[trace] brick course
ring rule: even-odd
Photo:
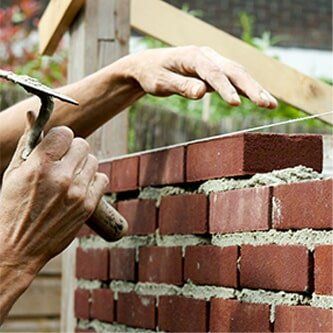
[[[151,153],[143,154],[140,158],[140,164],[139,185],[143,187],[145,186],[175,184],[184,182],[184,163],[185,147],[177,147],[179,148],[168,149]]]
[[[132,292],[133,293],[119,293],[119,298],[117,304],[117,322],[123,324],[134,327],[152,329],[154,329],[156,325],[155,318],[155,298],[151,296],[141,296],[136,294]]]
[[[332,272],[333,258],[333,245],[323,245],[315,247],[314,258],[314,263],[315,267],[314,270],[315,278],[314,276],[315,282],[315,290],[316,294],[333,295],[333,276]]]
[[[139,255],[139,281],[145,282],[166,283],[178,285],[181,285],[183,281],[182,270],[182,256],[181,247],[162,247],[153,246],[149,247],[144,247],[140,248]]]
[[[186,194],[182,195],[162,197],[159,214],[159,229],[161,234],[204,234],[207,230],[207,213],[208,205],[206,196],[202,194]]]
[[[236,300],[226,300],[217,298],[211,299],[210,318],[210,332],[270,332],[269,311],[269,306],[265,304],[242,303]]]
[[[264,245],[260,246],[244,245],[241,248],[240,273],[240,282],[241,286],[256,289],[258,288],[276,290],[295,291],[303,292],[309,289],[309,279],[308,275],[309,267],[309,259],[308,250],[303,246],[282,246],[273,244],[271,245]]]
[[[237,246],[232,246],[224,248],[221,248],[213,246],[187,246],[185,254],[184,279],[189,280],[196,284],[202,284],[223,286],[230,287],[237,287],[237,268],[238,250]]]
[[[211,194],[209,200],[210,204],[209,232],[213,233],[228,233],[246,231],[267,230],[270,228],[271,210],[271,191],[269,187],[256,188],[235,190]]]
[[[128,222],[128,235],[144,235],[154,233],[156,229],[157,219],[157,214],[154,200],[146,200],[132,199],[118,202],[117,207],[118,210]]]
[[[330,180],[316,181],[312,181],[297,183],[290,185],[282,185],[273,188],[273,195],[274,199],[273,210],[273,227],[280,230],[291,229],[313,228],[314,229],[330,229],[333,225],[333,208],[332,204],[333,200],[332,191],[333,182],[331,178]]]
[[[111,323],[114,321],[114,312],[115,308],[113,291],[109,289],[97,289],[92,291],[92,299],[90,313],[90,317],[92,318]]]
[[[83,279],[91,279],[108,280],[108,271],[109,253],[107,249],[83,249],[79,247],[76,253],[76,277]]]
[[[312,308],[308,306],[277,306],[275,316],[274,331],[277,332],[332,332],[332,328],[333,316],[332,310],[323,309],[317,308]]]
[[[129,237],[108,246],[85,226],[79,232],[76,267],[79,288],[75,292],[75,316],[79,319],[94,320],[94,326],[99,321],[112,331],[114,325],[125,325],[124,330],[133,328],[166,331],[239,331],[254,332],[279,331],[319,331],[331,330],[332,311],[318,307],[329,307],[332,293],[332,245],[327,245],[332,227],[332,179],[310,180],[282,185],[260,186],[253,188],[230,190],[207,195],[198,193],[197,189],[205,179],[233,174],[247,179],[253,173],[301,164],[321,169],[321,140],[319,136],[259,134],[250,134],[199,142],[105,162],[101,167],[107,174],[110,166],[116,200],[115,205],[129,223]],[[175,183],[186,191],[182,194],[162,196],[160,201],[139,199],[140,186],[162,186]],[[275,302],[285,303],[290,297],[301,305],[294,306],[278,305],[275,313]],[[90,323],[78,321],[78,327],[89,327]]]
[[[200,332],[207,331],[207,327],[208,305],[207,301],[175,296],[161,296],[159,301],[158,310],[158,325],[160,329],[164,331],[181,332]]]

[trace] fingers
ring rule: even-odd
[[[63,126],[58,126],[60,127],[55,127],[51,129],[33,151],[30,156],[32,158],[37,156],[47,158],[53,161],[57,161],[61,159],[66,153],[69,149],[72,143],[74,135],[72,130],[67,127]]]
[[[68,196],[69,200],[75,201],[86,198],[89,187],[91,182],[93,181],[98,168],[98,161],[93,155],[89,154],[87,157],[85,162],[81,170],[76,170],[79,171],[75,175],[72,183],[68,191]]]
[[[236,89],[242,92],[256,104],[261,107],[274,108],[278,105],[276,99],[260,86],[259,83],[252,78],[241,65],[224,58],[212,49],[205,47],[201,48],[201,49],[201,54],[197,58],[196,68],[200,76],[205,80],[231,105],[239,105],[240,99],[238,104],[232,102],[239,99]]]
[[[108,178],[105,174],[101,173],[96,173],[94,179],[91,183],[87,193],[87,197],[85,202],[86,208],[92,214],[102,197],[109,182]]]
[[[166,85],[167,89],[167,93],[171,94],[173,93],[177,93],[182,96],[191,99],[199,99],[203,97],[207,91],[207,87],[205,83],[201,80],[194,78],[184,76],[171,72],[167,76],[168,85]]]
[[[72,175],[76,172],[81,170],[86,162],[90,149],[89,145],[87,141],[81,138],[74,138],[69,149],[68,150],[61,160],[62,167],[66,168]]]
[[[27,143],[28,138],[28,134],[36,119],[36,114],[32,111],[28,111],[26,115],[27,119],[25,130],[24,134],[22,136],[19,140],[16,150],[8,167],[8,170],[13,169],[19,166],[24,160],[22,157],[22,154],[24,150]]]

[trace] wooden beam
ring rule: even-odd
[[[63,35],[68,29],[78,12],[84,4],[85,0],[51,0],[44,13],[39,23],[39,52],[43,55],[52,55],[55,51]]]
[[[222,55],[244,65],[253,76],[268,90],[275,96],[280,99],[311,114],[318,114],[333,110],[332,96],[333,92],[332,87],[318,80],[309,77],[286,65],[264,54],[258,50],[233,36],[218,29],[160,0],[131,0],[131,10],[130,14],[131,26],[142,33],[153,37],[173,46],[191,45],[208,46],[214,49]],[[321,118],[332,125],[333,123],[333,117],[329,115]]]
[[[73,23],[70,28],[70,43],[68,77],[68,82],[74,82],[88,75],[109,64],[128,53],[129,47],[130,26],[129,23],[129,0],[86,0],[86,4]],[[127,132],[128,126],[127,115],[127,111],[123,111],[88,138],[93,153],[99,158],[105,158],[127,153]],[[62,258],[62,277],[61,332],[74,332],[76,321],[74,317],[75,263],[75,253],[78,243],[76,239],[66,250]]]

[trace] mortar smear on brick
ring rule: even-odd
[[[209,180],[205,182],[199,187],[198,192],[208,195],[211,193],[220,192],[231,190],[257,187],[264,186],[274,186],[284,184],[288,184],[296,182],[306,181],[313,180],[320,180],[324,178],[323,176],[312,169],[307,167],[301,166],[296,167],[277,170],[267,173],[261,173],[256,174],[248,179],[242,179],[224,178],[213,180]]]
[[[114,324],[105,323],[98,320],[94,320],[90,321],[86,320],[80,320],[78,324],[78,327],[82,329],[93,329],[98,333],[119,332],[141,332],[145,333],[156,332],[151,330],[139,328],[135,328],[129,327],[125,325],[119,324],[114,323]]]
[[[167,186],[165,187],[159,188],[151,187],[147,187],[140,191],[138,198],[141,199],[155,200],[156,202],[156,206],[159,207],[162,197],[167,196],[183,194],[187,193],[184,189],[177,187]]]
[[[294,231],[290,230],[286,231],[278,231],[273,229],[266,232],[265,231],[236,233],[232,234],[221,234],[213,235],[211,243],[214,245],[222,247],[247,244],[252,245],[279,244],[277,245],[305,245],[309,250],[313,251],[316,245],[323,244],[332,244],[333,238],[333,230],[327,231],[305,229]]]

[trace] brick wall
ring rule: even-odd
[[[322,140],[318,135],[245,134],[226,138],[212,138],[168,148],[127,156],[102,163],[100,167],[111,179],[108,191],[111,201],[129,222],[129,235],[115,243],[106,243],[85,226],[80,233],[76,261],[77,287],[75,291],[75,311],[78,332],[111,331],[152,331],[273,332],[301,331],[312,332],[332,332],[333,289],[332,283],[332,179],[324,178],[320,173],[322,166]]]
[[[270,31],[273,36],[284,36],[284,40],[279,43],[278,46],[297,47],[330,50],[332,49],[332,0],[317,0],[313,1],[295,0],[281,0],[277,1],[265,0],[193,0],[189,1],[173,0],[166,0],[172,5],[182,8],[184,3],[188,3],[191,10],[201,10],[203,20],[218,27],[219,28],[239,37],[242,33],[239,17],[240,13],[244,12],[253,16],[255,20],[253,28],[254,36],[261,36],[263,32]]]

